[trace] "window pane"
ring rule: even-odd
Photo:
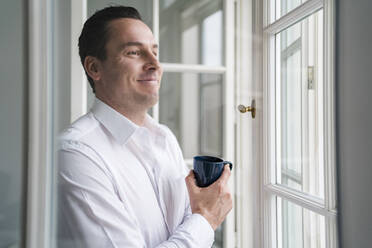
[[[159,119],[160,123],[167,125],[175,135],[181,147],[185,159],[191,159],[197,155],[209,155],[221,157],[222,153],[223,132],[222,85],[223,80],[222,75],[216,74],[176,73],[164,73],[163,76],[160,90],[159,111]],[[223,230],[220,226],[215,233],[215,242],[213,247],[222,247],[223,241]]]
[[[153,7],[152,1],[142,0],[87,0],[87,4],[88,18],[92,15],[97,11],[109,6],[114,6],[119,5],[130,6],[136,8],[139,12],[145,24],[146,23],[152,30],[153,26],[152,21],[153,11]]]
[[[322,10],[276,35],[276,73],[277,139],[277,182],[300,191],[324,198],[323,128],[323,47]]]
[[[13,1],[2,1],[0,11],[0,35],[1,39],[0,48],[0,112],[2,117],[0,124],[0,156],[1,160],[0,173],[0,247],[22,247],[23,231],[25,224],[23,212],[25,211],[26,198],[24,193],[26,188],[27,156],[28,135],[27,130],[28,122],[27,117],[28,107],[27,61],[28,59],[26,42],[27,34],[27,10],[25,6],[26,2],[22,0],[15,0]]]
[[[275,0],[275,4],[276,4],[275,8],[276,12],[276,19],[278,19],[282,16],[286,14],[297,7],[303,3],[307,1],[308,0]]]
[[[205,64],[206,65],[223,65],[223,41],[222,37],[223,27],[223,19],[222,0],[199,1],[161,0],[160,3],[160,61],[168,63]]]
[[[286,200],[279,197],[277,197],[277,232],[278,248],[325,248],[325,217],[308,210]]]
[[[176,73],[164,73],[160,90],[159,113],[160,122],[167,125],[177,137],[186,159],[190,159],[199,154],[205,155],[222,156],[222,137],[223,132],[222,111],[222,76],[217,74]]]

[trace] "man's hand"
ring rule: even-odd
[[[196,185],[195,177],[192,169],[189,174],[185,179],[189,194],[190,202],[192,213],[196,213],[200,214],[206,218],[211,225],[214,230],[223,222],[228,213],[232,208],[232,198],[230,193],[228,187],[227,183],[231,173],[230,170],[229,165],[225,165],[224,170],[220,178],[215,182],[209,186],[204,188],[201,188]]]

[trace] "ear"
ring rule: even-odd
[[[100,67],[100,61],[95,57],[91,56],[87,56],[84,61],[84,67],[88,75],[95,81],[96,81],[100,80],[101,76]]]

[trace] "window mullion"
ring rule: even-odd
[[[159,35],[159,0],[153,0],[153,10],[152,8],[153,17],[152,22],[153,20],[153,25],[152,29],[155,40],[158,45],[159,43],[160,38]],[[156,103],[152,108],[152,117],[155,119],[153,120],[159,121],[159,103]]]
[[[325,231],[326,243],[326,247],[329,248],[335,248],[339,247],[338,245],[338,241],[337,234],[338,236],[337,229],[337,220],[336,215],[334,216],[330,216],[326,217],[326,221],[325,225],[326,225]]]
[[[337,212],[331,211],[330,211],[325,207],[324,202],[320,199],[316,197],[302,193],[280,185],[265,185],[264,188],[265,192],[274,195],[282,197],[282,198],[292,202],[302,207],[324,216],[335,216]]]
[[[325,167],[324,165],[325,173],[325,195],[326,205],[329,210],[336,210],[336,184],[335,149],[335,100],[334,91],[335,93],[334,71],[335,43],[335,25],[334,0],[330,0],[325,3],[324,13],[325,11],[324,20],[324,38],[325,42],[324,49],[324,89],[323,100],[326,107],[324,109],[324,159]]]
[[[153,25],[152,30],[153,28],[153,34],[155,38],[156,43],[159,43],[159,0],[153,0],[153,20],[152,18]]]
[[[326,0],[324,4],[324,20],[323,18],[324,28],[323,32],[324,36],[324,86],[323,99],[325,107],[324,110],[324,169],[325,183],[325,203],[327,210],[334,212],[337,216],[336,195],[336,189],[335,144],[335,98],[334,94],[335,90],[335,82],[334,78],[335,72],[334,66],[335,56],[335,0]],[[337,218],[328,217],[326,220],[326,248],[338,248]]]
[[[295,23],[301,20],[315,12],[323,7],[323,0],[307,0],[307,1],[298,7],[291,11],[286,14],[274,22],[268,25],[264,28],[264,32],[271,33],[269,34],[274,34],[279,32],[285,29]]]
[[[211,66],[195,64],[189,64],[169,63],[161,63],[163,68],[164,72],[183,72],[202,73],[211,73],[224,74],[226,71],[226,67],[222,66]]]

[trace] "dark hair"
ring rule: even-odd
[[[86,56],[93,56],[101,60],[106,60],[106,52],[105,47],[107,42],[109,38],[109,30],[108,26],[110,22],[116,19],[125,18],[130,18],[135,19],[142,20],[140,14],[136,9],[132,7],[120,6],[110,6],[96,12],[90,17],[87,20],[84,24],[79,40],[78,44],[79,48],[79,53],[83,67]],[[94,81],[88,74],[84,68],[89,82],[92,88],[93,92],[95,92]]]

